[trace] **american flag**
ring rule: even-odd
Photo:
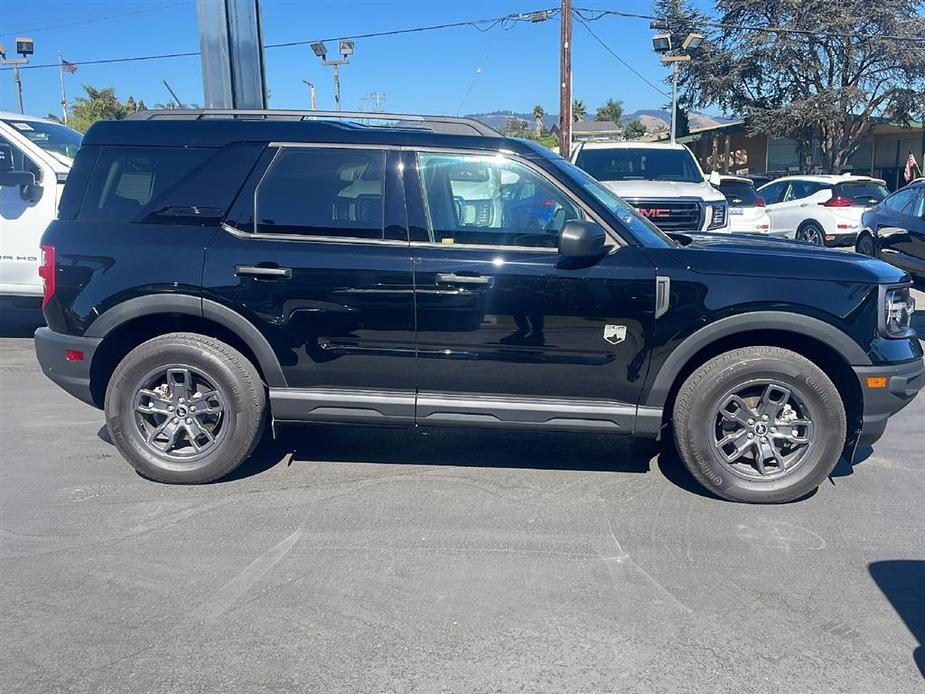
[[[76,73],[78,69],[78,66],[65,60],[62,57],[61,62],[61,67],[63,71],[70,73]]]
[[[913,169],[918,169],[918,165],[914,156],[912,152],[910,152],[907,159],[905,168],[904,173],[904,180],[907,182],[911,182],[913,175]]]

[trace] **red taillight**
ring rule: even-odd
[[[67,361],[78,362],[83,362],[85,354],[82,350],[73,350],[69,349],[65,351],[65,357]]]
[[[765,199],[761,197],[758,197],[754,200],[753,205],[755,207],[766,207],[766,203]]]
[[[42,255],[42,263],[37,274],[43,279],[44,294],[43,292],[42,310],[45,308],[55,292],[55,273],[56,257],[54,245],[41,245]]]
[[[843,196],[834,196],[826,201],[819,203],[819,205],[829,207],[850,207],[854,205],[854,200]]]

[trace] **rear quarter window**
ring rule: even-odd
[[[78,216],[82,220],[117,220],[128,221],[138,216],[146,207],[193,170],[211,154],[216,152],[212,149],[164,147],[102,147],[86,189]]]

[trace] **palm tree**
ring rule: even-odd
[[[587,111],[582,99],[573,99],[572,108],[572,122],[580,122],[584,121],[587,115]]]
[[[534,119],[536,136],[538,137],[542,136],[544,128],[543,125],[543,119],[545,112],[541,105],[535,105],[532,110],[532,114]]]

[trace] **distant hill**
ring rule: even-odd
[[[670,126],[670,111],[663,109],[643,109],[624,115],[624,124],[638,118],[649,131],[668,130]],[[498,111],[483,113],[469,114],[465,117],[476,119],[495,129],[504,129],[511,115],[526,121],[532,129],[534,120],[531,113],[504,111]],[[691,129],[698,129],[715,126],[731,122],[736,119],[689,112],[688,116]],[[558,114],[545,114],[543,120],[544,127],[549,129],[558,122]]]

